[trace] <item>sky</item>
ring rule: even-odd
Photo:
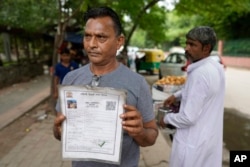
[[[160,1],[157,3],[161,6],[164,6],[165,7],[169,10],[173,10],[175,5],[173,5],[177,2],[179,2],[179,0],[162,0],[164,1]]]

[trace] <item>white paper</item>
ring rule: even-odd
[[[125,91],[112,89],[112,88],[91,87],[85,86],[59,86],[59,95],[62,113],[67,117],[63,124],[62,139],[62,155],[64,159],[81,160],[106,161],[104,162],[119,164],[120,162],[120,158],[122,142],[122,127],[119,115],[123,113],[123,104],[125,104],[126,95]]]

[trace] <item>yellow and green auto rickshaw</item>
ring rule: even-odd
[[[135,62],[136,64],[136,68],[137,72],[143,70],[150,74],[157,74],[159,73],[159,69],[160,63],[163,59],[164,61],[165,56],[163,51],[159,49],[142,49],[138,51],[137,50]]]

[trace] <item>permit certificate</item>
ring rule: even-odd
[[[62,155],[63,159],[80,160],[84,160],[99,161],[108,163],[119,164],[120,160],[122,145],[122,139],[123,135],[122,128],[122,119],[118,116],[124,112],[123,106],[126,100],[126,92],[123,90],[104,87],[76,86],[59,86],[59,96],[61,111],[66,116],[66,120],[63,122],[62,139]]]

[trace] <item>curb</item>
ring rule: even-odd
[[[45,89],[38,93],[32,97],[31,97],[22,103],[5,112],[5,113],[1,115],[0,120],[0,130],[2,129],[13,122],[20,117],[26,113],[30,111],[36,107],[47,99],[49,98],[50,94],[50,89],[49,87]]]

